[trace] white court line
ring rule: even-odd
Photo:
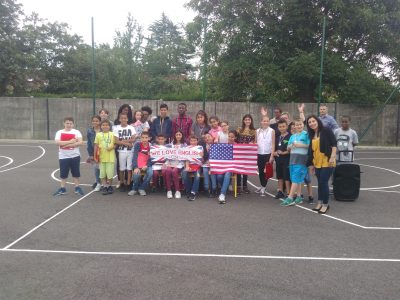
[[[382,187],[360,188],[360,191],[372,191],[378,189],[378,190],[385,189],[395,188],[400,186],[400,184],[396,184],[398,185],[386,186]],[[376,166],[369,165],[363,164],[359,164],[360,166],[364,166],[379,169],[384,170],[395,174],[400,176],[400,172],[394,171],[394,170]],[[277,181],[277,179],[273,178],[272,178],[268,180]],[[312,186],[313,188],[317,188],[319,186]],[[371,159],[375,159],[373,158],[368,158]],[[366,157],[365,159],[367,159]],[[398,159],[400,159],[399,157]]]
[[[379,192],[394,193],[400,193],[400,191],[394,191],[380,190],[372,190],[369,192]]]
[[[321,216],[328,218],[347,224],[360,228],[364,229],[373,230],[400,230],[400,228],[392,227],[378,227],[374,226],[374,227],[369,226],[365,226],[352,222],[339,218],[333,216],[328,214],[322,214]],[[300,205],[294,205],[297,207],[305,210],[315,214],[319,214],[317,212],[313,211],[313,210]],[[253,184],[249,179],[248,182],[248,183],[252,185],[253,187],[258,188],[257,186]],[[271,196],[271,197],[275,197],[276,196],[268,192],[265,193]],[[281,199],[278,200],[282,201]]]
[[[38,160],[44,156],[46,152],[46,150],[41,146],[36,146],[18,145],[0,145],[1,146],[8,146],[13,147],[18,146],[23,147],[40,148],[42,151],[41,155],[40,155],[36,158],[32,160],[22,164],[18,165],[14,167],[3,170],[0,170],[0,174],[1,173],[15,169],[16,169],[34,162],[37,160]]]
[[[2,250],[6,250],[8,249],[26,237],[38,229],[64,212],[68,209],[72,207],[88,196],[94,192],[94,190],[91,191],[74,202],[49,218],[44,221],[14,241],[2,249]]]
[[[386,158],[379,158],[373,157],[375,158],[369,157],[370,158],[364,157],[366,158],[360,158],[358,157],[354,159],[355,161],[364,159],[375,160],[400,160],[400,157],[394,158],[396,157]]]
[[[400,154],[400,151],[378,151],[374,152],[368,151],[357,150],[357,153],[364,154]]]
[[[364,188],[360,188],[360,190],[364,191],[377,190],[393,188],[398,187],[400,186],[400,184],[395,185],[382,187]],[[371,167],[374,168],[387,171],[393,173],[397,175],[400,175],[400,172],[395,171],[391,169],[375,166],[364,164],[358,164],[361,166]]]
[[[254,255],[237,255],[219,254],[185,253],[174,253],[140,252],[113,252],[75,251],[53,250],[18,249],[0,249],[0,252],[12,252],[21,253],[25,252],[32,253],[57,254],[74,254],[87,255],[130,256],[139,256],[178,257],[189,257],[212,258],[234,258],[257,259],[293,260],[303,260],[326,261],[339,261],[378,262],[400,262],[400,259],[388,258],[389,259],[375,258],[362,258],[340,257],[311,257],[303,256],[305,257],[288,256]]]
[[[61,180],[55,176],[55,173],[59,171],[60,170],[59,168],[55,170],[50,174],[52,175],[50,175],[52,179],[58,182],[61,182]],[[92,187],[92,184],[89,184],[81,183],[78,185],[83,186],[88,186]],[[66,181],[67,184],[74,185],[75,183],[68,181]],[[86,164],[86,162],[82,162],[79,164]],[[119,175],[115,175],[113,178],[113,179],[117,177]]]
[[[0,168],[3,168],[13,163],[14,160],[11,158],[7,156],[0,156],[0,157],[5,158],[8,160],[8,161],[9,162],[4,165],[0,166]]]

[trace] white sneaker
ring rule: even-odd
[[[143,190],[139,189],[139,195],[142,196],[146,196],[147,195],[145,190]]]
[[[172,199],[173,197],[172,191],[167,191],[167,197],[168,199]]]
[[[102,186],[100,183],[97,183],[97,184],[94,190],[95,192],[99,192]]]
[[[225,204],[226,203],[225,199],[225,195],[224,194],[220,194],[218,200],[219,198],[219,203],[221,204]]]
[[[261,187],[257,188],[258,189],[254,192],[256,193],[261,194],[263,190],[263,187]]]
[[[128,192],[128,196],[132,196],[137,194],[138,192],[136,190],[132,190]]]
[[[120,185],[120,181],[118,181],[116,185],[116,189],[119,189]]]
[[[266,195],[266,188],[262,187],[264,188],[261,188],[260,192],[260,196],[265,197]]]
[[[181,194],[180,191],[176,191],[175,196],[176,199],[180,199],[181,198]]]

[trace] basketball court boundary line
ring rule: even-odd
[[[394,193],[400,193],[400,191],[395,191],[381,190],[372,190],[369,192],[379,192]]]
[[[14,167],[9,168],[4,170],[0,170],[0,174],[1,173],[12,170],[16,169],[34,162],[38,160],[44,156],[46,152],[46,151],[42,146],[38,146],[20,145],[0,145],[1,146],[13,146],[26,147],[35,148],[39,148],[42,150],[42,154],[39,155],[39,156],[32,160]]]
[[[369,159],[370,161],[371,159],[378,160],[399,160],[400,158],[400,157],[395,157],[383,158],[379,158],[373,157],[375,158],[367,157],[369,158],[365,157],[358,158],[358,157],[354,159],[354,161],[361,160]]]
[[[57,178],[55,175],[55,173],[59,172],[60,168],[58,168],[54,170],[50,175],[50,177],[54,180],[58,182],[61,182],[61,179]],[[92,187],[92,184],[82,183],[78,184],[81,186],[87,186]],[[74,185],[74,183],[69,181],[66,181],[66,184],[73,185]],[[80,162],[80,165],[88,164],[86,162]],[[115,178],[115,177],[116,176],[112,177]]]
[[[3,158],[8,159],[8,163],[4,164],[5,165],[0,166],[0,169],[5,167],[13,163],[14,161],[11,157],[0,155],[0,158]]]
[[[349,221],[327,214],[323,214],[320,216],[328,218],[347,224],[360,228],[364,229],[373,230],[400,230],[400,226],[399,228],[395,227],[387,227],[369,226],[365,226]],[[299,205],[295,205],[295,207],[300,208],[309,212],[316,214],[318,214],[318,212],[316,212],[309,208]],[[273,198],[276,196],[268,192],[264,192]],[[258,188],[257,186],[253,184],[249,179],[248,183],[252,185],[253,187]],[[280,199],[278,199],[282,202],[284,200]]]
[[[360,191],[369,191],[385,189],[396,188],[400,186],[400,184],[396,184],[396,185],[380,187],[368,187],[360,188]],[[378,169],[393,173],[400,176],[400,172],[398,172],[394,170],[381,167],[377,166],[368,165],[364,164],[359,164],[360,166],[364,166]],[[279,181],[275,178],[271,178],[268,180],[271,180],[276,182]],[[317,188],[319,186],[312,186],[313,188]],[[373,158],[367,158],[370,159],[375,159]],[[399,157],[398,159],[400,159]]]
[[[38,229],[52,220],[63,213],[64,212],[78,203],[96,191],[93,190],[88,193],[72,203],[49,218],[39,224],[11,243],[0,250],[6,250],[8,249],[22,240]],[[58,196],[56,197],[60,197],[62,196]]]
[[[365,154],[363,153],[368,154],[400,154],[400,151],[395,151],[391,150],[385,151],[364,151],[358,147],[357,146],[357,150],[356,153]]]
[[[87,251],[76,251],[60,250],[28,249],[0,249],[0,252],[9,253],[30,253],[53,254],[70,254],[87,255],[130,256],[146,256],[169,257],[189,257],[212,258],[233,258],[254,259],[287,260],[297,260],[320,261],[342,261],[349,262],[347,261],[368,262],[395,262],[400,263],[400,259],[388,258],[389,259],[379,258],[365,258],[343,257],[327,257],[287,256],[258,255],[246,255],[224,254],[200,253],[176,253],[138,252],[129,252]]]

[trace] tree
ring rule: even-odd
[[[149,26],[150,36],[148,37],[143,60],[143,64],[146,77],[145,94],[151,96],[160,95],[164,93],[171,94],[171,93],[178,94],[184,90],[183,86],[187,85],[190,80],[188,76],[192,70],[189,60],[193,55],[194,49],[185,37],[180,26],[176,25],[163,13],[160,19],[154,22]]]
[[[120,70],[122,78],[120,77],[123,83],[122,90],[128,91],[132,91],[140,89],[141,85],[140,83],[143,77],[142,72],[141,64],[143,52],[143,41],[144,37],[142,32],[142,28],[132,16],[129,12],[127,19],[127,21],[124,32],[117,31],[114,40],[114,47],[115,55],[119,57],[123,63]]]
[[[11,94],[14,92],[15,85],[18,80],[18,76],[21,65],[20,61],[22,60],[21,46],[19,42],[19,19],[23,14],[21,9],[21,5],[12,0],[0,0],[0,78],[0,96]]]
[[[24,19],[22,29],[20,33],[21,41],[24,48],[24,81],[29,81],[29,86],[25,86],[24,90],[28,92],[38,90],[53,93],[61,93],[82,92],[80,80],[87,81],[90,77],[90,70],[87,69],[88,65],[87,56],[85,61],[80,60],[83,51],[87,50],[87,47],[82,47],[82,41],[80,37],[76,35],[70,35],[68,32],[69,27],[66,23],[50,22],[40,18],[36,12]]]
[[[144,60],[145,69],[148,74],[155,75],[176,75],[187,74],[191,67],[188,61],[193,53],[193,49],[184,37],[180,28],[176,25],[163,13],[160,19],[151,24],[149,28],[150,34],[145,51]]]
[[[255,0],[244,1],[210,0],[193,0],[187,5],[199,13],[190,27],[199,32],[190,36],[199,37],[200,24],[206,19],[208,24],[207,41],[210,61],[215,69],[212,80],[218,84],[216,90],[221,91],[221,98],[234,99],[250,95],[256,100],[272,100],[286,101],[290,100],[309,101],[316,98],[318,87],[319,57],[322,41],[322,23],[323,15],[327,18],[326,59],[324,63],[325,74],[324,81],[324,94],[339,99],[352,77],[348,76],[357,64],[357,70],[363,69],[375,80],[383,82],[382,86],[390,89],[390,79],[395,81],[394,71],[398,70],[398,49],[400,41],[400,2],[388,0],[372,1],[357,0],[313,1],[289,0],[273,0],[269,1]],[[271,84],[264,80],[279,77],[281,84]],[[387,68],[390,64],[393,74],[387,74]],[[358,82],[360,88],[364,87],[362,82]],[[327,71],[334,71],[330,76]]]

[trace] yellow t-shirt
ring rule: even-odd
[[[330,167],[328,158],[324,153],[320,152],[320,139],[318,136],[317,138],[313,138],[312,142],[313,158],[313,164],[315,168],[321,168]]]
[[[102,133],[104,132],[100,132],[96,134],[96,135],[94,143],[97,144],[100,149],[100,162],[115,162],[114,140],[114,136],[112,132]],[[110,150],[106,149],[110,146],[114,147]]]

